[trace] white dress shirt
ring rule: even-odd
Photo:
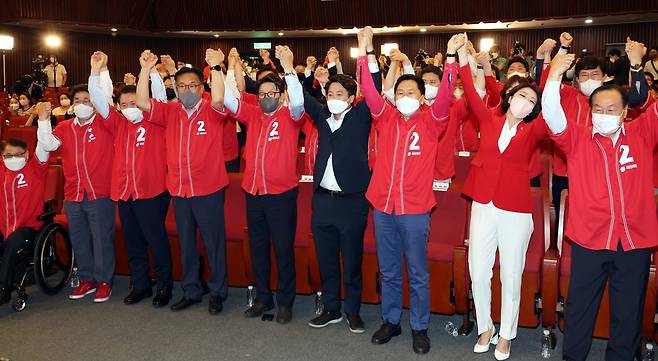
[[[510,128],[507,121],[505,121],[499,137],[498,142],[499,152],[503,153],[510,143],[512,138],[516,135],[517,131],[517,127],[520,122],[519,122]]]
[[[327,163],[320,185],[321,187],[329,190],[338,192],[342,191],[336,179],[335,174],[333,169],[333,165],[332,158],[333,154],[330,154]],[[332,133],[339,129],[342,125],[344,117],[351,109],[351,108],[343,112],[339,119],[335,119],[334,115],[332,115],[328,118],[326,120],[332,132]]]

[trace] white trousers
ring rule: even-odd
[[[493,203],[483,204],[473,201],[471,213],[469,245],[469,266],[472,285],[472,292],[475,305],[478,330],[479,335],[494,327],[491,317],[491,282],[497,248],[499,252],[500,280],[502,284],[501,317],[499,335],[505,339],[510,340],[516,337],[519,311],[521,283],[529,241],[534,228],[531,213],[511,212],[497,208]]]

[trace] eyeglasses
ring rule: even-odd
[[[26,151],[21,152],[23,153],[15,154],[2,154],[2,158],[4,159],[7,159],[15,157],[21,157],[25,155]]]
[[[178,90],[194,90],[198,87],[202,85],[200,84],[196,84],[192,83],[194,84],[176,84],[177,91]]]
[[[281,93],[282,92],[269,91],[271,92],[263,93],[258,92],[258,97],[262,99],[263,98],[273,98],[277,95]]]

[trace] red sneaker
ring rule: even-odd
[[[111,294],[112,290],[111,286],[107,283],[103,282],[104,283],[100,283],[97,290],[94,298],[94,302],[99,303],[104,302],[110,299]]]
[[[93,281],[82,280],[77,288],[72,291],[69,295],[69,299],[75,300],[83,298],[87,295],[96,292],[96,285]]]

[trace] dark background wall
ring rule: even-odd
[[[284,43],[291,47],[298,61],[305,61],[306,56],[313,55],[321,59],[331,45],[339,49],[345,72],[354,73],[355,61],[349,57],[349,49],[356,46],[356,35],[349,35],[333,38],[318,38],[232,39],[213,39],[169,38],[142,36],[115,36],[75,32],[57,32],[63,37],[63,45],[56,53],[61,62],[67,67],[70,83],[86,82],[89,71],[89,57],[94,50],[102,50],[110,56],[109,66],[113,80],[122,80],[124,72],[138,73],[139,69],[138,56],[143,49],[150,49],[157,54],[169,54],[173,57],[198,66],[203,65],[205,49],[209,47],[221,47],[226,53],[230,47],[235,47],[242,53],[253,51],[253,42],[271,41],[273,46]],[[658,43],[658,27],[654,22],[633,24],[582,27],[510,31],[492,31],[472,32],[468,35],[478,49],[481,37],[492,37],[505,53],[517,39],[525,44],[529,50],[535,49],[545,38],[550,37],[557,39],[562,31],[570,31],[575,38],[574,52],[586,47],[590,52],[600,55],[604,55],[606,43],[617,43],[624,42],[627,36],[643,42],[649,46]],[[50,52],[44,45],[43,38],[47,31],[38,29],[0,25],[0,33],[6,33],[15,37],[15,49],[7,53],[7,76],[10,84],[23,74],[29,73],[31,68],[30,61],[38,53],[46,55]],[[451,34],[420,34],[418,35],[391,35],[375,37],[376,49],[384,42],[397,42],[402,50],[412,57],[421,48],[432,54],[438,51],[445,52],[446,44]]]

